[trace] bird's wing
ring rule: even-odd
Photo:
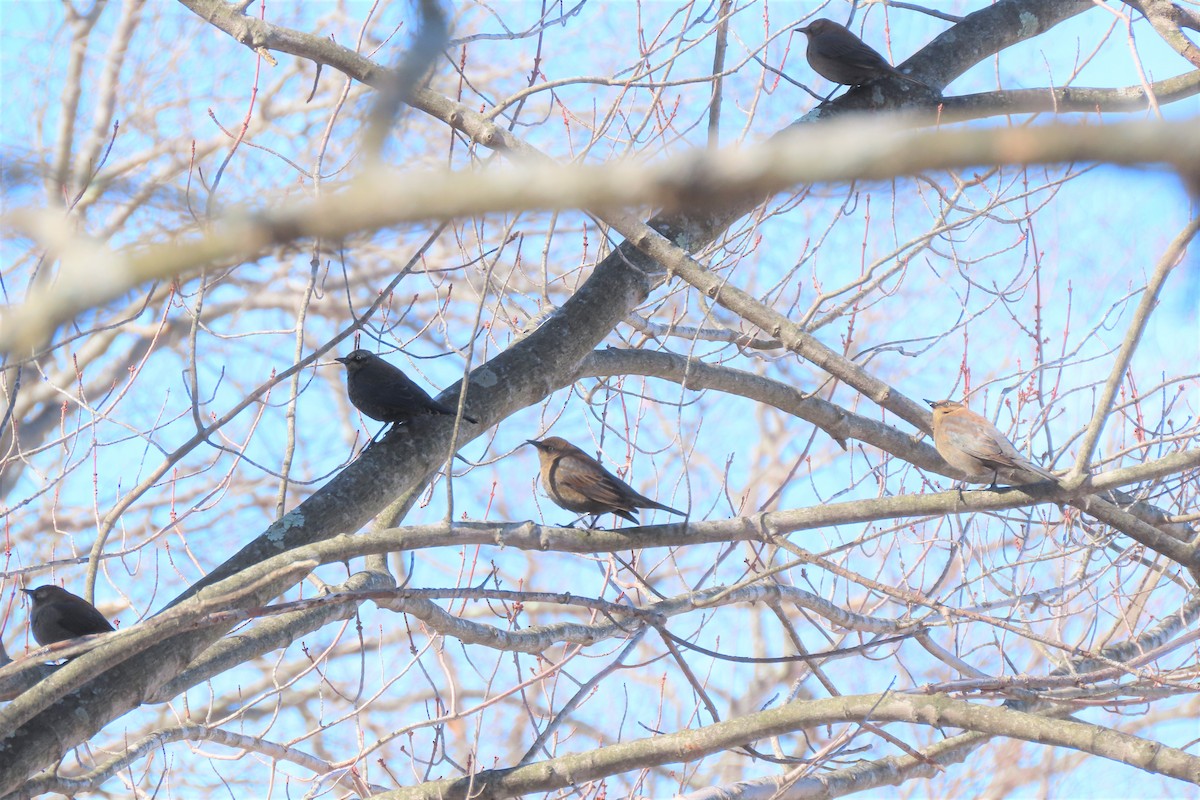
[[[410,400],[414,405],[435,413],[453,415],[454,411],[437,402],[419,385],[402,372],[398,370],[391,374],[387,392],[394,397]]]
[[[555,476],[555,480],[565,488],[573,490],[596,502],[619,508],[632,509],[635,505],[630,500],[641,496],[597,463],[569,455],[563,457],[561,465]]]
[[[1007,443],[998,430],[989,425],[985,428],[980,422],[953,417],[949,417],[942,423],[947,439],[951,445],[982,461],[1001,466],[1014,466],[1011,456],[1016,455],[1014,450],[1012,454],[1005,452],[1000,442]]]
[[[97,610],[89,606],[78,605],[70,608],[69,613],[64,613],[55,608],[51,608],[54,614],[54,622],[63,630],[69,632],[74,636],[82,636],[91,634],[101,631],[110,631],[114,630],[109,620]]]
[[[816,44],[819,54],[839,61],[848,66],[853,66],[869,70],[879,70],[889,71],[893,68],[880,54],[868,45],[855,39],[844,39],[843,37],[819,36]]]
[[[942,424],[950,426],[947,429],[951,443],[994,468],[1024,469],[1050,480],[1057,480],[1056,476],[1022,456],[1008,440],[994,426],[988,425],[986,429],[980,423],[969,420],[961,420],[951,417]]]
[[[429,394],[416,383],[401,371],[397,370],[390,373],[388,377],[387,387],[390,393],[416,399],[431,400]]]

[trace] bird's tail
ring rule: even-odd
[[[681,516],[689,516],[686,512],[678,510],[652,500],[648,505],[648,507],[666,511]]]
[[[1045,479],[1053,482],[1057,484],[1059,479],[1056,475],[1038,465],[1026,460],[1022,459],[1021,463],[1021,467],[1040,476]]]
[[[893,75],[913,84],[918,85],[932,92],[934,92],[940,95],[940,92],[939,92],[927,83],[907,74],[893,68],[892,73]]]

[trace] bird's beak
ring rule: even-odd
[[[924,400],[931,408],[936,405],[938,401],[934,401],[926,399]]]
[[[27,588],[23,588],[19,590],[31,597],[35,594],[34,590],[26,589]]]
[[[344,365],[348,363],[348,357],[336,357],[334,360]]]
[[[805,26],[803,27],[797,27],[792,31],[808,34],[811,26]]]
[[[541,442],[538,440],[526,440],[525,444],[532,445],[536,448],[540,450],[541,446]]]

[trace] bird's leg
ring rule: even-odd
[[[394,427],[394,423],[385,423],[368,442],[366,446],[363,449],[364,452],[377,442],[389,427],[389,425]]]

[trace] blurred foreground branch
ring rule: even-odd
[[[930,170],[952,170],[1003,164],[1027,165],[1085,161],[1127,165],[1165,164],[1183,174],[1200,174],[1200,142],[1194,122],[1143,122],[1098,126],[1089,124],[979,130],[914,130],[911,125],[924,119],[902,116],[877,117],[790,128],[759,145],[715,151],[697,150],[653,165],[629,161],[590,166],[517,163],[484,171],[447,171],[420,174],[374,169],[316,200],[250,214],[233,211],[202,237],[179,231],[168,238],[181,242],[115,251],[73,233],[71,223],[56,212],[18,210],[7,216],[6,225],[38,240],[62,262],[57,277],[39,287],[0,324],[0,351],[20,356],[32,355],[58,326],[84,310],[111,301],[139,284],[188,274],[212,262],[235,257],[252,259],[274,245],[310,237],[335,241],[352,234],[417,220],[444,219],[501,211],[625,208],[649,205],[662,208],[717,207],[730,198],[767,194],[805,183],[888,179]]]

